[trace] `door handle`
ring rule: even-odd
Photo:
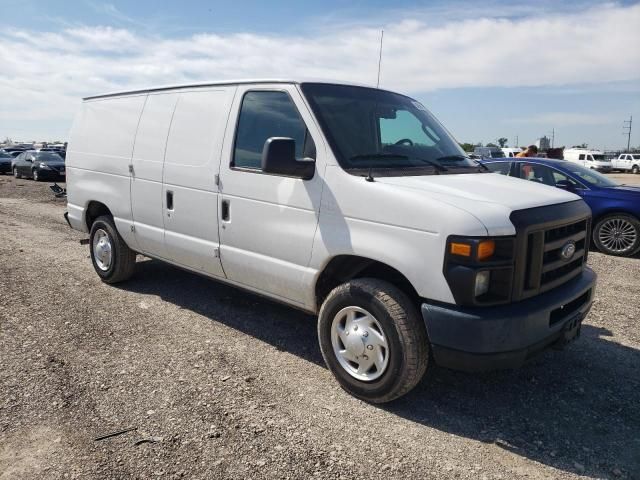
[[[173,196],[173,192],[167,190],[166,193],[166,208],[169,210],[173,210],[174,208]]]
[[[230,201],[228,200],[222,200],[221,207],[221,217],[223,221],[229,221],[230,219]]]

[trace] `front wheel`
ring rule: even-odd
[[[389,402],[404,395],[417,385],[427,368],[429,346],[424,324],[416,307],[406,294],[390,283],[377,279],[365,278],[351,281],[336,287],[328,296],[321,307],[318,324],[318,333],[321,351],[327,365],[344,390],[361,399],[373,403]]]
[[[20,179],[21,178],[21,174],[18,172],[18,168],[16,167],[14,167],[13,170],[13,174],[16,179]]]
[[[92,262],[95,270],[102,280],[106,283],[114,284],[126,280],[132,276],[134,272],[136,259],[136,253],[129,248],[117,231],[112,218],[109,216],[100,216],[93,222],[90,233],[90,250]]]
[[[597,222],[593,232],[593,239],[595,244],[600,251],[607,254],[618,256],[631,256],[640,251],[640,221],[634,217],[624,214],[615,214],[603,218]]]
[[[39,174],[37,169],[36,171],[35,168],[32,172],[32,176],[34,181],[38,182],[42,179],[41,178]]]

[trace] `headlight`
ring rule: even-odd
[[[475,290],[474,288],[475,297],[478,297],[484,294],[488,293],[489,289],[491,276],[491,272],[487,270],[477,272],[475,282]]]
[[[49,170],[51,169],[48,165],[44,164],[39,164],[39,166],[37,166],[41,169]]]
[[[511,297],[515,264],[515,236],[491,237],[473,237],[451,236],[447,240],[443,272],[455,300],[457,304],[466,306],[494,305],[508,302]]]

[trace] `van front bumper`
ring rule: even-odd
[[[533,355],[553,345],[562,345],[579,336],[581,323],[591,308],[595,292],[596,274],[586,266],[581,275],[548,292],[517,303],[492,307],[478,307],[468,308],[439,303],[423,303],[421,308],[435,361],[440,366],[465,371],[476,371],[517,368]]]

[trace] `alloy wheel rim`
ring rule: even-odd
[[[605,222],[601,227],[598,234],[600,243],[608,250],[615,253],[624,253],[632,249],[636,243],[638,238],[638,231],[632,223],[622,218],[613,218]]]
[[[350,306],[342,309],[334,317],[331,327],[331,341],[335,356],[342,368],[352,377],[362,381],[369,382],[374,381],[384,374],[388,366],[389,360],[389,348],[387,339],[380,324],[374,316],[364,309],[356,306]]]
[[[92,245],[95,261],[99,269],[103,271],[109,270],[112,262],[113,253],[110,238],[106,231],[102,229],[97,229],[94,235]]]

